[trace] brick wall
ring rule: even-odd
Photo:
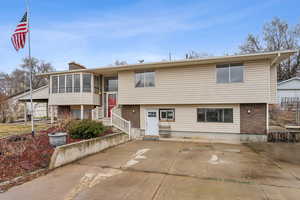
[[[267,119],[267,113],[266,104],[260,103],[262,104],[240,104],[240,131],[241,133],[252,134],[266,134],[267,130],[267,125],[266,127]]]
[[[131,124],[133,128],[140,128],[140,106],[138,105],[123,105],[122,108],[122,117],[127,120],[131,121]]]

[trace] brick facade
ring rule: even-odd
[[[266,134],[267,132],[267,104],[261,103],[259,104],[240,104],[240,131],[241,133],[250,134]]]
[[[122,108],[122,117],[127,120],[131,121],[133,129],[134,128],[140,128],[140,106],[138,105],[123,105]]]

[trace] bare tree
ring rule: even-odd
[[[115,66],[126,65],[127,65],[127,61],[122,61],[116,60],[114,63]]]
[[[185,59],[194,59],[208,57],[213,55],[206,53],[201,53],[191,50],[193,51],[191,51],[187,53],[186,52]]]
[[[30,71],[30,62],[28,58],[25,58],[20,66],[20,68],[16,69],[11,73],[10,74],[0,73],[0,93],[10,96],[11,95],[22,92],[28,89],[29,89]],[[32,62],[33,88],[34,89],[38,88],[47,84],[47,79],[43,78],[45,77],[36,76],[37,74],[54,71],[54,69],[50,63],[47,63],[43,61],[39,61],[38,59],[34,58],[32,58]]]
[[[284,50],[290,50],[299,49],[300,45],[299,46],[300,32],[300,25],[296,25],[295,27],[291,27],[284,21],[278,18],[274,18],[271,22],[267,23],[263,26],[263,30],[261,36],[257,35],[249,34],[244,43],[239,47],[240,53],[245,54],[251,53],[264,52]],[[300,53],[291,57],[278,65],[278,80],[280,81],[288,79],[296,75],[297,68],[300,68]]]
[[[32,86],[34,90],[35,89],[38,88],[47,84],[47,80],[43,77],[39,76],[36,76],[37,74],[49,72],[54,71],[54,70],[53,66],[49,63],[47,63],[44,61],[39,61],[38,59],[34,58],[32,58],[31,60],[32,66],[33,82]],[[24,71],[26,75],[26,77],[30,77],[30,61],[28,58],[24,58],[21,67]],[[29,85],[28,80],[26,86],[29,86],[28,83]]]
[[[6,95],[2,93],[0,93],[0,122],[2,123],[6,122],[8,114],[8,104],[7,99],[8,99]]]

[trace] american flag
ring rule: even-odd
[[[22,48],[24,48],[26,40],[26,35],[28,31],[28,22],[27,13],[26,11],[22,19],[18,25],[17,26],[11,38],[13,45],[16,50],[17,51]]]

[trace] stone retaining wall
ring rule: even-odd
[[[82,158],[89,155],[99,152],[110,147],[112,147],[126,142],[130,140],[129,139],[128,135],[124,134],[118,134],[115,134],[102,137],[98,138],[95,138],[70,144],[65,145],[55,148],[55,150],[51,158],[51,161],[49,165],[49,169],[53,169],[72,162]]]

